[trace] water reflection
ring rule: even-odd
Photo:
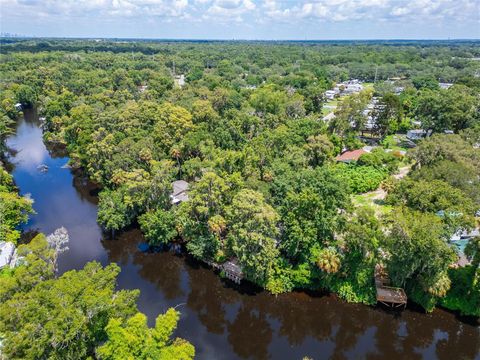
[[[424,358],[455,359],[480,359],[480,332],[478,326],[461,322],[452,314],[440,310],[428,315],[411,310],[394,314],[360,305],[345,304],[330,296],[299,292],[277,296],[272,296],[252,286],[244,285],[240,288],[220,278],[209,269],[189,258],[179,257],[169,253],[145,254],[138,251],[137,244],[143,240],[139,230],[131,230],[120,235],[114,240],[103,239],[101,230],[96,223],[97,201],[95,188],[83,178],[74,176],[71,170],[63,168],[68,159],[62,156],[53,157],[43,145],[41,132],[34,120],[36,114],[29,114],[33,118],[19,121],[16,135],[9,139],[8,145],[19,151],[10,158],[15,165],[13,173],[16,182],[23,194],[29,192],[35,200],[34,208],[37,212],[24,229],[50,232],[62,225],[68,229],[71,237],[70,250],[60,257],[60,271],[83,267],[86,262],[96,260],[104,264],[115,261],[123,268],[118,280],[118,288],[142,290],[137,306],[148,315],[151,326],[156,316],[171,306],[177,306],[183,314],[176,335],[186,338],[195,345],[199,359],[301,359],[304,355],[317,359],[326,358],[343,359],[359,358],[378,359],[417,359]],[[48,173],[40,173],[35,169],[42,162],[49,166]]]
[[[42,134],[35,111],[26,111],[27,120],[21,119],[17,131],[17,136],[9,138],[7,142],[8,147],[15,149],[14,158],[14,165],[21,167],[22,170],[29,173],[30,175],[34,174],[38,171],[37,167],[42,164],[44,164],[49,159],[49,155],[43,143]]]
[[[7,140],[7,146],[15,150],[9,160],[14,164],[13,173],[14,179],[22,194],[29,193],[34,200],[34,209],[37,213],[32,216],[24,229],[33,229],[48,233],[52,232],[61,225],[68,229],[71,241],[69,245],[70,251],[59,259],[59,271],[82,268],[87,261],[96,260],[106,264],[107,258],[101,243],[102,233],[96,222],[96,205],[83,196],[72,186],[74,179],[71,170],[65,167],[68,161],[67,157],[53,157],[43,143],[41,130],[33,112],[27,110],[25,118],[18,121],[16,135]],[[48,165],[48,171],[42,172],[38,170],[38,166],[43,164]]]

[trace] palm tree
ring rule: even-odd
[[[179,176],[181,176],[181,165],[180,161],[181,157],[181,151],[179,148],[175,147],[171,149],[170,154],[174,159],[176,159],[177,164],[179,173]]]
[[[451,286],[451,281],[447,273],[442,273],[438,278],[435,283],[428,288],[428,292],[432,295],[438,297],[444,297],[450,288]]]
[[[322,270],[330,274],[336,273],[339,271],[341,264],[340,256],[338,254],[335,249],[330,248],[322,250],[320,254],[319,258],[317,262],[317,266]]]

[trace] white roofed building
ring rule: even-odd
[[[0,269],[9,266],[15,252],[15,245],[11,242],[0,242]]]
[[[451,88],[449,87],[453,86],[453,83],[441,83],[440,81],[439,86],[440,88],[445,90]]]

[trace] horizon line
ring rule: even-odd
[[[300,42],[305,41],[309,42],[316,41],[480,41],[480,38],[417,38],[348,38],[326,39],[303,39],[299,38],[295,39],[274,39],[260,38],[256,39],[240,38],[176,38],[146,37],[96,36],[47,36],[25,35],[20,35],[3,32],[0,36],[0,38],[4,39],[8,38],[13,39],[53,39],[92,40],[146,40],[169,41],[240,41],[262,41],[277,42],[281,41],[292,42]]]

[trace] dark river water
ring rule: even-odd
[[[16,134],[8,140],[8,146],[15,150],[10,159],[14,166],[13,175],[22,194],[30,193],[35,202],[34,207],[37,214],[32,216],[24,230],[37,230],[48,233],[61,226],[66,227],[70,235],[70,249],[60,257],[60,271],[82,268],[88,261],[96,260],[104,264],[115,262],[122,268],[117,287],[124,289],[141,289],[138,308],[148,316],[151,325],[158,314],[175,305],[182,313],[176,335],[185,338],[194,344],[199,359],[302,359],[305,355],[315,359],[333,358],[338,359],[480,359],[480,330],[478,325],[442,310],[436,310],[430,315],[411,308],[399,313],[390,313],[382,309],[344,303],[332,297],[298,292],[275,297],[247,285],[236,287],[228,281],[220,279],[214,272],[192,260],[169,253],[147,254],[138,251],[137,246],[143,239],[137,229],[123,234],[114,240],[105,240],[96,222],[96,199],[87,183],[74,175],[65,165],[69,158],[52,156],[42,142],[42,134],[33,112],[26,112],[26,119],[19,120]],[[49,167],[48,172],[40,172],[37,168],[42,163]]]

